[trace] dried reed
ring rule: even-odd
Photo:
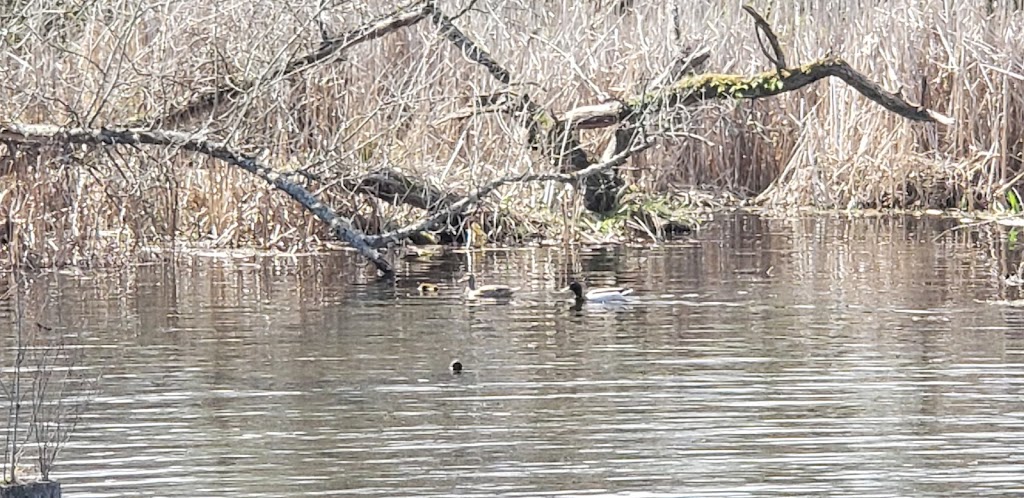
[[[649,192],[675,192],[695,187],[728,192],[776,207],[988,207],[1023,168],[1024,141],[1024,12],[982,0],[894,0],[882,6],[838,0],[808,0],[793,3],[775,2],[763,13],[780,37],[790,61],[806,62],[832,51],[881,84],[918,101],[926,84],[925,104],[958,120],[951,129],[913,123],[887,112],[838,81],[826,81],[774,99],[715,103],[662,117],[662,146],[635,160],[628,174],[632,183]],[[324,32],[335,36],[397,6],[393,3],[254,1],[199,2],[19,0],[0,5],[0,121],[109,126],[165,112],[222,83],[256,77],[318,47]],[[506,89],[479,67],[468,62],[426,21],[347,50],[342,59],[266,84],[180,128],[227,139],[233,145],[267,153],[268,161],[284,170],[300,168],[339,177],[388,166],[421,176],[445,189],[465,191],[501,175],[549,171],[551,166],[528,148],[517,119],[496,114],[436,124],[436,119],[464,106],[475,96]],[[218,247],[257,246],[297,250],[319,245],[330,234],[298,206],[246,174],[194,155],[165,150],[114,148],[101,150],[8,148],[0,161],[0,218],[15,221],[17,260],[39,265],[116,263],[133,249],[185,240]],[[455,22],[513,73],[515,87],[556,112],[649,89],[685,46],[711,48],[707,70],[750,74],[770,67],[759,51],[751,22],[735,2],[637,2],[622,9],[617,3],[556,0],[481,0]],[[561,189],[539,184],[505,188],[501,205],[547,221],[549,236],[562,233],[562,224],[581,213],[578,202],[566,211]],[[323,199],[371,232],[406,221],[420,213],[344,191],[335,183],[319,186]],[[594,151],[609,135],[602,132],[583,135]],[[444,1],[438,7],[454,15],[467,3]]]

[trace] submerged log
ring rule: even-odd
[[[31,482],[0,485],[0,498],[61,498],[61,486],[59,482],[53,481],[36,481]]]

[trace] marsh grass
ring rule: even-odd
[[[772,99],[712,103],[659,116],[651,131],[661,136],[660,146],[635,159],[623,174],[639,191],[668,196],[695,188],[724,193],[772,208],[988,208],[1020,179],[1024,149],[1024,11],[983,0],[896,0],[884,3],[811,0],[756,4],[780,37],[792,66],[833,52],[885,87],[919,101],[922,81],[928,82],[927,105],[958,120],[952,127],[913,123],[888,112],[838,81],[830,80]],[[319,46],[321,28],[334,36],[395,8],[397,3],[258,1],[193,2],[20,0],[0,6],[0,120],[109,127],[165,112],[224,82],[255,78]],[[225,140],[239,149],[262,154],[281,171],[304,169],[339,178],[385,166],[423,177],[443,188],[463,192],[498,176],[551,170],[545,159],[530,151],[517,118],[497,114],[440,123],[436,119],[464,107],[474,96],[506,90],[484,70],[469,62],[426,21],[346,51],[342,58],[289,77],[261,83],[258,88],[187,123],[161,123]],[[189,153],[149,148],[21,148],[4,150],[0,165],[0,221],[10,216],[18,226],[13,260],[39,265],[116,263],[141,248],[186,241],[214,247],[252,246],[292,251],[317,247],[331,235],[296,204],[245,173]],[[752,23],[736,2],[636,2],[621,15],[615,2],[551,0],[481,1],[455,23],[514,74],[515,88],[554,112],[648,90],[685,46],[710,48],[706,71],[754,74],[770,66],[758,49]],[[525,231],[543,231],[549,237],[579,238],[579,217],[594,221],[562,186],[535,184],[507,187],[491,202],[539,221]],[[372,231],[416,218],[415,210],[351,194],[333,182],[309,185],[337,210],[354,218],[361,229]],[[596,156],[610,136],[608,131],[584,133],[585,146]],[[441,10],[457,13],[466,3],[442,1]]]

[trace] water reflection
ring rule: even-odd
[[[49,322],[79,333],[89,366],[103,372],[103,389],[62,458],[56,474],[72,496],[283,496],[306,495],[560,496],[621,494],[632,496],[776,496],[780,495],[881,496],[1015,495],[1024,492],[1023,309],[1009,304],[1021,297],[997,278],[1020,257],[984,233],[942,232],[952,224],[935,219],[777,219],[727,215],[684,244],[658,249],[592,248],[573,253],[541,249],[450,254],[422,261],[404,261],[397,282],[377,282],[354,257],[288,258],[198,258],[189,264],[143,266],[128,274],[50,277]],[[621,284],[636,288],[636,301],[626,306],[572,308],[571,294],[558,292],[579,275],[596,285]],[[470,267],[485,279],[523,288],[510,303],[465,303],[454,275]],[[419,296],[416,286],[424,280],[443,284],[437,296]],[[459,376],[447,370],[456,357],[466,367]]]

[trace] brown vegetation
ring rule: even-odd
[[[0,40],[2,123],[46,123],[78,128],[94,137],[121,135],[100,128],[130,125],[183,132],[175,147],[213,139],[237,157],[273,167],[274,173],[312,194],[354,223],[326,226],[311,221],[299,207],[243,171],[170,148],[86,147],[69,142],[27,141],[10,125],[0,166],[0,219],[12,219],[21,259],[36,264],[82,264],[181,238],[218,246],[255,245],[297,249],[349,231],[381,233],[411,222],[402,235],[414,235],[423,208],[367,195],[366,174],[391,171],[427,182],[422,189],[443,194],[430,217],[438,223],[462,224],[450,193],[458,192],[464,208],[484,203],[462,197],[497,181],[506,187],[500,200],[486,202],[490,214],[536,220],[530,231],[546,237],[586,217],[581,208],[606,214],[621,198],[622,183],[652,195],[696,188],[728,192],[771,206],[866,207],[987,207],[1020,179],[1022,156],[1022,12],[977,2],[897,1],[883,9],[833,0],[777,4],[765,16],[786,52],[764,51],[777,67],[767,72],[749,18],[733,4],[646,3],[622,9],[597,2],[416,2],[404,5],[242,3],[170,4],[107,0],[93,3],[11,2],[0,8],[6,27]],[[854,67],[876,81],[876,102],[918,102],[925,116],[951,115],[954,127],[919,124],[871,101],[848,77]],[[654,139],[660,146],[632,159],[628,169],[613,165],[581,176],[566,176],[594,166],[596,156],[623,158],[632,143],[646,148]],[[569,196],[549,183],[521,183],[528,176],[578,184],[585,195]],[[806,75],[838,77],[795,89],[787,85]],[[699,66],[754,76],[686,75]],[[387,235],[368,240],[372,246],[399,239]],[[788,67],[786,61],[815,61],[805,66]],[[642,107],[644,123],[631,122]]]

